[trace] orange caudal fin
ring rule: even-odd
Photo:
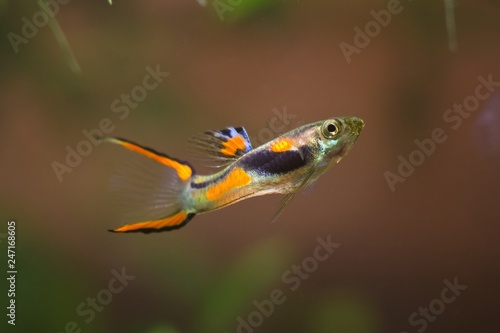
[[[166,166],[174,169],[177,173],[179,178],[184,181],[191,177],[193,173],[193,169],[187,162],[183,162],[160,153],[150,148],[144,147],[131,141],[119,138],[107,137],[102,138],[103,141],[118,144],[125,148],[137,153],[143,156],[151,159],[157,162]]]
[[[196,212],[185,204],[188,200],[182,196],[190,195],[188,191],[184,191],[189,183],[194,172],[193,168],[187,163],[173,158],[127,140],[116,138],[103,138],[104,142],[114,143],[126,148],[125,152],[126,158],[120,163],[117,172],[110,180],[110,190],[120,204],[125,220],[126,225],[109,231],[121,233],[126,232],[142,232],[146,233],[172,230],[181,228],[193,218]]]
[[[181,228],[187,224],[195,215],[194,213],[188,213],[185,211],[181,211],[166,218],[129,224],[123,226],[109,231],[118,233],[135,232],[139,232],[148,233],[155,232],[168,231],[177,229]]]

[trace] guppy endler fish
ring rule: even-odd
[[[339,162],[350,151],[364,126],[364,121],[356,117],[337,117],[301,126],[282,135],[273,140],[253,149],[246,131],[243,127],[231,127],[218,131],[207,131],[192,138],[191,143],[220,167],[224,167],[221,171],[208,175],[198,175],[189,163],[168,156],[124,139],[109,137],[102,138],[104,141],[117,144],[135,153],[139,161],[132,167],[114,176],[111,182],[111,190],[116,193],[129,208],[134,207],[140,214],[136,223],[128,224],[110,231],[117,232],[157,232],[178,229],[186,225],[195,215],[219,209],[251,197],[277,193],[286,194],[273,218],[273,222],[298,191],[312,184],[335,163]]]

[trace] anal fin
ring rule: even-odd
[[[123,226],[109,231],[118,233],[133,232],[141,232],[146,233],[168,231],[181,228],[187,224],[196,214],[194,213],[189,213],[185,211],[181,211],[173,215],[162,219],[140,222],[131,224],[127,224]]]

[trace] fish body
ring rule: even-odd
[[[195,148],[207,155],[209,161],[214,162],[221,170],[211,175],[198,175],[188,162],[181,161],[126,140],[115,138],[105,138],[105,141],[116,143],[141,155],[141,163],[114,178],[112,189],[123,199],[130,204],[134,205],[147,217],[145,221],[129,224],[111,231],[120,232],[151,232],[177,229],[185,225],[197,214],[208,212],[225,207],[247,198],[270,194],[286,194],[273,220],[276,219],[286,205],[298,191],[313,183],[334,164],[339,162],[351,149],[364,126],[364,121],[355,117],[338,117],[301,126],[253,149],[244,127],[231,127],[218,131],[208,131],[192,138],[191,142]]]

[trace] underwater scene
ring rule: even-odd
[[[376,0],[372,1],[196,0],[142,1],[0,0],[2,46],[0,50],[0,237],[0,332],[87,333],[383,333],[498,332],[500,265],[500,1],[490,0]]]

